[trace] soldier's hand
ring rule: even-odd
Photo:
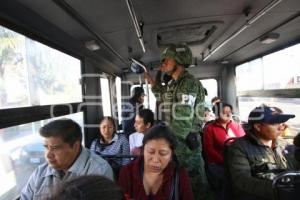
[[[149,82],[151,78],[152,80],[152,77],[149,72],[145,72],[144,74],[144,78],[148,80]]]
[[[149,72],[145,72],[144,74],[144,78],[149,82],[151,86],[154,86],[155,82],[152,77],[150,73]]]

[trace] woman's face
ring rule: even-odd
[[[144,149],[144,158],[145,168],[148,171],[156,173],[161,173],[167,166],[171,160],[172,158],[172,151],[168,142],[164,139],[152,139],[154,140],[150,140],[145,144]]]
[[[224,109],[220,112],[220,116],[219,117],[222,121],[227,123],[228,122],[232,119],[232,111],[230,107],[226,106],[222,108]]]
[[[100,124],[100,133],[104,139],[106,141],[110,141],[112,139],[114,131],[114,127],[112,122],[110,120],[106,119],[104,119]]]

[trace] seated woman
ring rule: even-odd
[[[112,117],[105,117],[101,119],[100,124],[99,130],[100,130],[99,138],[97,138],[93,141],[91,145],[90,150],[96,152],[97,154],[104,155],[130,155],[129,146],[129,144],[127,139],[124,135],[118,134],[116,132],[116,126],[114,121]],[[116,158],[112,159],[107,159],[117,176],[119,170],[122,165],[125,165],[129,163],[130,159],[128,158]]]
[[[163,125],[155,125],[146,132],[143,141],[143,155],[128,165],[123,167],[120,172],[119,179],[119,184],[123,189],[128,199],[153,200],[168,200],[172,199],[185,200],[193,200],[194,198],[191,185],[186,170],[178,165],[175,159],[174,151],[176,146],[176,139],[170,129]]]
[[[135,118],[135,122],[134,125],[136,131],[138,131],[134,133],[129,136],[130,152],[131,154],[136,155],[140,155],[141,153],[142,142],[144,135],[147,130],[153,126],[154,122],[154,113],[149,109],[144,109],[139,111]]]
[[[213,108],[213,112],[215,113],[216,118],[213,122],[209,124],[204,128],[203,147],[206,163],[206,167],[208,179],[216,193],[218,199],[222,199],[222,192],[224,177],[224,170],[223,166],[224,162],[224,144],[227,139],[236,137],[240,137],[245,135],[244,131],[240,124],[237,123],[232,120],[232,107],[230,104],[218,102]]]

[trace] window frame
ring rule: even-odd
[[[80,103],[84,102],[85,92],[84,85],[81,81],[81,91],[82,95],[81,102],[74,102],[58,104],[53,104],[37,106],[33,106],[12,108],[8,108],[0,109],[0,121],[1,119],[0,129],[5,128],[12,126],[22,125],[23,124],[51,118],[75,113],[79,112],[83,112],[84,118],[84,124],[86,121],[86,109],[81,107]],[[84,66],[84,59],[80,56],[75,51],[71,51],[66,49],[51,41],[44,36],[39,35],[32,30],[26,28],[18,23],[10,21],[0,17],[0,25],[6,28],[23,35],[24,36],[36,41],[56,50],[66,54],[79,60],[80,62],[80,71],[81,77],[85,73]],[[54,106],[57,108],[61,108],[60,110],[56,109],[54,111],[54,116],[51,115],[51,107]],[[70,109],[72,109],[72,113],[69,113]]]
[[[288,98],[300,98],[300,89],[276,89],[274,90],[255,90],[243,91],[237,92],[237,97],[271,97]]]

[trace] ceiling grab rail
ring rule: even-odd
[[[221,48],[230,41],[238,35],[252,24],[264,15],[274,7],[282,1],[283,0],[274,0],[266,6],[254,16],[249,20],[240,28],[229,37],[220,44],[206,56],[204,57],[203,61],[205,61]]]
[[[141,26],[138,21],[136,15],[135,10],[134,12],[133,2],[132,4],[131,0],[126,0],[127,6],[132,20],[140,43],[143,51],[145,53],[146,51],[144,42],[143,37],[142,31],[140,26]]]
[[[141,87],[142,86],[141,73],[148,72],[147,67],[146,69],[145,65],[138,61],[133,58],[131,58],[132,62],[131,67],[131,69],[134,73],[139,74],[139,79]],[[149,80],[145,79],[146,89],[147,100],[147,104],[146,108],[150,108],[150,103],[149,90],[149,86],[148,81]]]

